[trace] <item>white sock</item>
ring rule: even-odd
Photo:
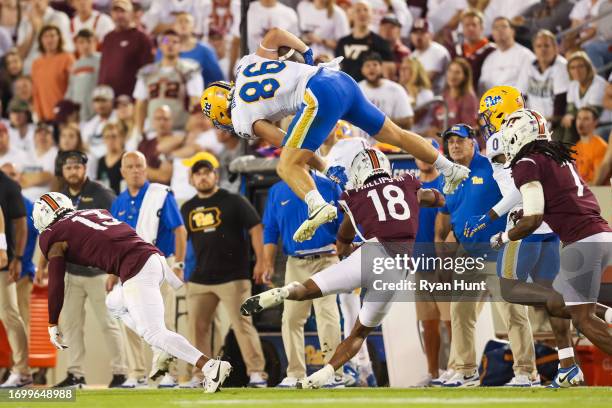
[[[612,324],[612,308],[607,308],[607,310],[605,312],[604,319],[608,324]]]
[[[321,195],[318,190],[314,189],[306,193],[304,200],[306,203],[308,207],[309,213],[312,213],[314,209],[326,204],[326,202]]]
[[[295,281],[288,284],[281,288],[281,295],[283,299],[287,299],[291,291],[291,289],[295,287],[296,286],[300,285],[300,283],[296,281]]]
[[[567,348],[559,349],[558,352],[558,356],[559,360],[563,360],[569,358],[573,358],[574,356],[574,352],[573,347],[565,347]]]
[[[453,165],[454,164],[443,155],[444,154],[439,153],[437,158],[433,164],[440,172],[445,173],[445,171],[450,169]]]

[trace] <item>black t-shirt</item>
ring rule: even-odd
[[[111,167],[108,167],[106,163],[105,157],[101,157],[98,162],[97,172],[96,179],[105,185],[109,186],[113,190],[116,195],[120,194],[121,190],[121,182],[123,178],[120,171],[121,165],[121,159],[117,160]]]
[[[335,52],[335,57],[343,56],[344,58],[341,64],[342,70],[351,76],[354,80],[358,82],[362,80],[361,67],[365,56],[370,52],[378,52],[384,61],[393,61],[393,54],[390,46],[388,42],[376,33],[370,32],[368,36],[358,39],[354,38],[352,34],[342,38],[338,41]]]
[[[5,231],[7,243],[7,253],[9,262],[13,259],[14,255],[15,243],[13,220],[23,217],[26,217],[26,211],[21,192],[20,186],[13,180],[7,176],[4,172],[0,171],[0,204],[4,216],[5,224]]]
[[[79,194],[75,195],[71,194],[67,186],[61,192],[71,199],[74,205],[77,210],[100,209],[110,210],[112,203],[117,196],[112,191],[98,182],[87,179]],[[66,269],[68,273],[81,276],[94,276],[107,273],[109,271],[103,271],[99,269],[70,263],[68,263]]]
[[[191,241],[196,259],[196,266],[188,281],[200,284],[219,284],[241,279],[249,279],[251,275],[249,265],[249,246],[248,231],[261,222],[258,214],[254,207],[243,197],[220,188],[213,196],[204,199],[196,196],[183,204],[181,208],[181,213]]]

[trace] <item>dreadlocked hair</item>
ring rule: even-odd
[[[512,167],[522,158],[532,153],[539,153],[544,154],[552,158],[557,164],[562,165],[567,162],[573,162],[574,160],[572,156],[576,152],[570,147],[573,145],[557,141],[552,141],[536,140],[522,147],[510,163],[510,167]]]

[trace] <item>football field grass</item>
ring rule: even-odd
[[[204,394],[202,390],[181,389],[161,390],[77,390],[76,402],[64,403],[32,403],[20,406],[39,407],[82,407],[139,408],[176,407],[180,408],[203,407],[310,407],[323,408],[352,407],[386,407],[490,407],[501,408],[512,407],[529,408],[570,407],[580,408],[593,407],[612,408],[612,387],[590,387],[556,390],[540,388],[520,389],[498,388],[483,388],[465,389],[397,389],[381,388],[373,389],[361,388],[326,390],[293,390],[229,388],[212,395]],[[16,408],[20,403],[2,404]]]

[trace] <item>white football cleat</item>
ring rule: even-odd
[[[245,316],[250,316],[259,313],[264,310],[281,304],[289,294],[287,289],[285,287],[281,288],[275,288],[250,297],[241,305],[241,314]]]
[[[267,373],[263,372],[254,372],[250,374],[249,384],[248,382],[247,387],[252,388],[267,388],[268,384],[267,377]]]
[[[318,227],[337,218],[337,208],[327,202],[326,204],[314,209],[307,219],[300,226],[296,231],[293,236],[294,241],[299,242],[303,242],[312,238]]]
[[[124,383],[119,386],[119,388],[126,388],[131,389],[140,388],[144,388],[148,387],[148,383],[147,379],[144,375],[143,377],[137,379],[135,378],[128,378]]]
[[[166,373],[158,384],[157,388],[163,389],[164,388],[174,388],[178,386],[179,385],[175,378],[175,377],[168,373]]]
[[[296,385],[296,388],[301,389],[316,389],[321,388],[328,384],[331,384],[335,379],[335,371],[331,365],[327,364],[321,369],[317,371],[311,375],[303,379],[299,380]],[[344,387],[344,385],[340,376],[339,381]]]
[[[575,386],[579,386],[584,385],[584,381],[585,382],[583,373],[578,365],[575,364],[567,368],[563,368],[559,367],[557,374],[551,384],[546,388],[567,388]]]
[[[474,373],[470,375],[464,375],[463,373],[457,372],[448,380],[441,386],[445,387],[457,387],[459,388],[480,386],[480,380],[479,376],[478,371],[474,371]]]
[[[509,387],[530,387],[532,386],[532,382],[529,377],[529,376],[522,374],[518,374],[520,375],[515,375],[508,383],[504,384],[504,386]]]
[[[298,379],[294,377],[286,377],[275,387],[280,388],[296,388],[296,385],[298,381]]]
[[[448,369],[442,373],[438,378],[431,380],[431,383],[430,383],[432,387],[440,387],[442,386],[455,375],[455,371],[451,369]]]
[[[0,388],[19,388],[28,386],[33,384],[33,379],[32,375],[23,375],[15,373],[11,373],[6,381],[0,385]]]
[[[164,351],[156,347],[152,347],[153,354],[152,363],[152,368],[149,377],[153,382],[160,377],[168,373],[170,367],[170,363],[176,359],[175,357]]]
[[[204,374],[204,386],[205,393],[213,393],[219,390],[219,389],[231,372],[232,368],[229,362],[218,359],[211,359],[203,366],[202,371]]]
[[[442,172],[444,179],[443,194],[452,194],[456,190],[460,183],[464,180],[469,176],[470,170],[466,167],[457,163],[453,163],[451,167]]]

